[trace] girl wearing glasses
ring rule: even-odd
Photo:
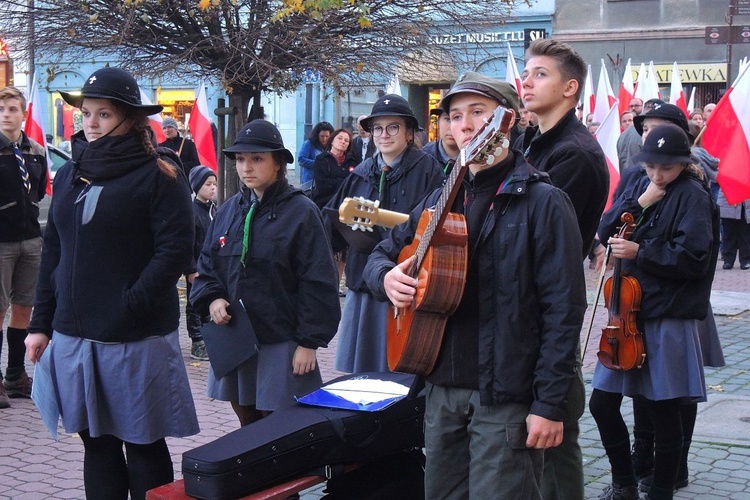
[[[369,116],[361,121],[362,127],[371,133],[378,152],[371,158],[365,159],[347,178],[327,205],[326,217],[334,217],[345,197],[363,197],[370,200],[379,200],[380,208],[408,214],[425,195],[440,186],[443,181],[442,165],[433,157],[414,147],[414,137],[419,128],[417,118],[406,100],[396,94],[386,94],[375,103]],[[386,321],[389,304],[375,300],[362,277],[367,258],[377,242],[385,237],[386,229],[375,227],[374,237],[361,246],[349,246],[337,232],[332,234],[333,251],[340,251],[348,246],[345,271],[348,290],[338,334],[338,344],[335,365],[336,370],[349,373],[368,371],[388,371],[386,356]]]

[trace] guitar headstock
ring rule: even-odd
[[[339,208],[339,221],[352,227],[353,230],[369,231],[373,231],[373,226],[377,223],[378,215],[379,200],[374,201],[359,197],[354,198],[346,197],[341,204]]]
[[[498,106],[482,128],[477,131],[474,136],[464,149],[464,164],[467,165],[471,164],[483,166],[489,166],[494,165],[497,157],[501,154],[503,149],[508,149],[510,145],[509,141],[507,137],[514,112],[501,106]]]

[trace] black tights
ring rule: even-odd
[[[697,416],[697,403],[685,403],[680,405],[680,411],[683,433],[683,444],[678,479],[686,479],[688,475],[687,461]],[[654,426],[649,414],[648,409],[643,399],[633,399],[633,413],[634,421],[633,434],[635,439],[640,439],[647,443],[654,443]]]
[[[171,483],[174,479],[172,460],[165,440],[161,439],[146,445],[142,445],[125,442],[111,435],[104,435],[93,439],[86,430],[79,433],[84,445],[84,483],[87,500],[127,500],[129,491],[133,500],[144,500],[147,491],[164,484]],[[128,457],[123,452],[123,444]]]
[[[679,399],[656,401],[642,400],[654,425],[655,450],[654,479],[651,493],[656,493],[652,498],[657,498],[663,492],[666,498],[671,498],[682,454],[683,434]],[[635,475],[630,457],[629,433],[621,413],[620,408],[623,396],[617,393],[611,393],[594,389],[589,404],[590,411],[597,424],[603,444],[611,465],[613,482],[626,485],[635,484]]]

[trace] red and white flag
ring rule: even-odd
[[[647,99],[644,98],[647,88],[646,79],[647,73],[645,64],[641,63],[637,76],[637,80],[634,92],[634,97],[641,99],[644,103]]]
[[[149,124],[153,131],[155,135],[157,143],[165,142],[166,138],[162,128],[162,119],[161,115],[157,113],[157,114],[149,116]],[[153,103],[148,96],[144,93],[143,88],[140,88],[140,92],[142,104],[147,105],[152,105]]]
[[[505,81],[510,84],[515,86],[520,99],[523,99],[523,91],[521,77],[509,42],[505,42],[507,43],[508,52],[506,66],[506,72]]]
[[[196,146],[201,164],[210,167],[215,173],[217,170],[217,158],[210,118],[206,97],[205,87],[202,81],[197,92],[196,97],[188,123],[188,127],[191,133],[194,142]]]
[[[587,65],[587,73],[586,80],[584,84],[584,90],[582,96],[582,112],[581,121],[585,124],[588,115],[594,112],[595,106],[596,105],[595,96],[593,90],[593,82],[591,70],[591,66]]]
[[[52,195],[51,172],[51,166],[52,164],[47,147],[46,136],[44,128],[44,122],[43,109],[44,109],[39,98],[35,75],[32,80],[32,87],[27,105],[27,116],[24,129],[25,134],[44,148],[47,165],[47,176],[46,191],[47,195]]]
[[[689,116],[685,94],[681,81],[678,65],[674,61],[673,66],[670,93],[670,103],[678,107],[688,116]]]
[[[601,69],[597,87],[593,121],[601,124],[609,111],[613,103],[617,100],[612,89],[604,61],[602,58],[601,63]]]
[[[647,86],[646,93],[647,96],[644,100],[644,102],[651,99],[661,99],[658,81],[658,76],[654,66],[653,61],[650,61],[649,68],[646,79]]]
[[[690,97],[687,103],[686,108],[686,116],[689,117],[695,109],[695,105],[694,102],[696,86],[694,85],[691,92]]]
[[[736,204],[750,198],[750,65],[746,65],[738,77],[717,104],[703,133],[702,145],[711,154],[720,159],[717,180],[729,203]]]
[[[613,202],[613,196],[620,180],[619,163],[617,149],[617,142],[621,134],[620,127],[618,101],[615,101],[598,128],[595,137],[604,152],[607,163],[610,178],[609,183],[609,193],[606,206],[605,211],[609,209]]]
[[[621,114],[629,110],[629,105],[634,96],[635,92],[634,84],[632,74],[631,60],[629,58],[623,74],[622,81],[620,85],[618,94],[619,106],[618,111],[620,116]]]

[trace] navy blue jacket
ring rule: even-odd
[[[58,171],[46,231],[30,332],[42,332],[51,337],[53,329],[65,334],[104,342],[125,342],[173,332],[179,327],[179,302],[176,282],[189,264],[194,235],[193,221],[189,188],[182,172],[175,166],[177,177],[171,178],[161,172],[154,157],[145,153],[139,136],[129,135],[104,137],[88,144],[80,133],[73,136],[73,158]]]
[[[45,196],[48,172],[44,152],[40,145],[30,139],[22,132],[20,144],[31,185],[31,191],[27,192],[23,184],[16,158],[6,137],[0,132],[0,242],[16,242],[39,237],[41,233],[39,222],[39,201]]]
[[[718,252],[719,230],[718,210],[709,190],[699,179],[686,170],[674,181],[668,185],[663,199],[643,210],[637,200],[651,182],[645,175],[633,183],[603,216],[598,230],[604,245],[609,237],[615,235],[621,223],[620,218],[623,212],[630,212],[638,224],[631,239],[640,244],[636,260],[622,260],[622,271],[634,276],[640,283],[643,292],[638,319],[670,318],[701,319],[706,317]]]
[[[571,109],[558,123],[544,133],[539,135],[538,126],[528,126],[524,134],[516,143],[516,148],[524,152],[527,161],[536,169],[548,173],[553,185],[563,190],[570,198],[575,209],[582,241],[582,259],[586,258],[592,246],[598,225],[607,200],[609,189],[609,174],[604,153],[594,137],[576,117],[575,110]]]
[[[299,190],[288,185],[285,178],[267,189],[253,217],[247,268],[241,265],[245,217],[250,207],[249,190],[245,187],[220,207],[209,229],[198,263],[198,275],[192,286],[190,301],[201,315],[207,315],[210,303],[219,298],[232,302],[241,298],[260,343],[275,343],[292,340],[307,348],[325,347],[336,333],[340,315],[337,271],[323,225],[322,216],[314,203]]]
[[[435,158],[411,146],[405,152],[399,167],[387,174],[384,193],[379,208],[408,214],[424,197],[442,184],[445,177],[442,171],[442,167]],[[326,206],[336,213],[345,197],[363,197],[370,200],[379,200],[380,169],[376,163],[377,156],[365,160],[347,177],[342,185]],[[346,284],[349,289],[356,291],[369,291],[362,277],[362,272],[365,266],[369,253],[360,253],[350,247],[347,252],[346,271]],[[339,251],[347,246],[341,235],[331,232],[334,251]],[[376,233],[381,239],[386,231],[375,228]],[[323,217],[330,218],[332,213],[326,210]],[[332,232],[333,224],[329,219],[327,225]]]
[[[580,258],[581,242],[572,205],[565,193],[549,184],[548,176],[531,168],[515,150],[505,162],[510,162],[512,170],[500,193],[494,197],[494,206],[477,236],[469,232],[469,240],[477,242],[468,250],[476,268],[474,290],[468,290],[472,282],[467,280],[464,296],[476,301],[478,337],[478,381],[481,404],[486,406],[507,402],[531,404],[531,413],[556,421],[563,420],[565,397],[575,374],[575,355],[586,305],[585,284]],[[365,268],[365,278],[376,299],[387,300],[383,284],[384,275],[392,268],[403,247],[411,243],[422,211],[436,203],[441,190],[433,193],[415,208],[407,222],[394,228],[386,239],[375,248]],[[451,324],[450,317],[446,331],[455,335],[441,346],[441,356],[452,350],[451,342],[461,343],[461,324]],[[465,183],[453,211],[462,212],[464,193],[467,188]]]

